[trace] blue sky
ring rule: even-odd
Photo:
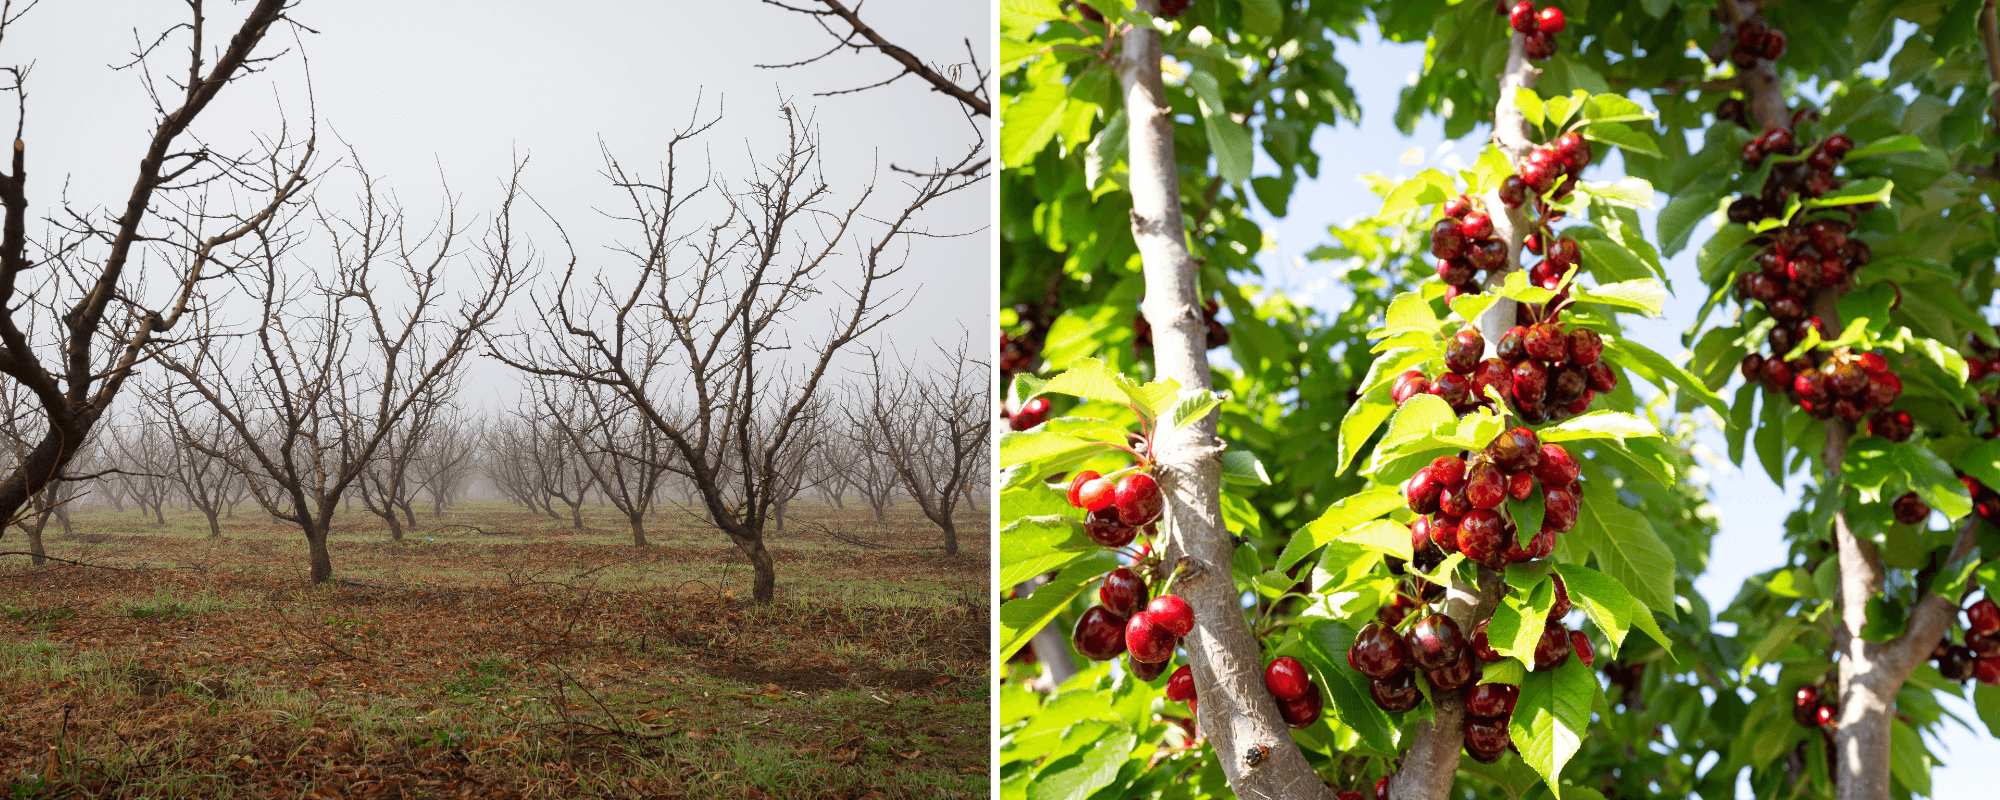
[[[1305,262],[1304,253],[1332,241],[1326,226],[1374,214],[1380,202],[1358,179],[1368,173],[1408,176],[1456,157],[1470,164],[1490,129],[1482,127],[1465,139],[1448,143],[1438,122],[1426,118],[1407,138],[1395,128],[1391,116],[1401,90],[1422,65],[1423,45],[1382,42],[1371,27],[1363,30],[1360,44],[1341,40],[1337,51],[1363,108],[1363,123],[1321,130],[1312,143],[1318,153],[1341,153],[1339,159],[1325,159],[1319,179],[1302,182],[1290,201],[1291,217],[1275,220],[1258,211],[1257,220],[1275,240],[1275,249],[1258,257],[1272,283],[1319,308],[1338,307],[1343,299],[1341,287],[1331,281],[1328,265]],[[1723,527],[1715,542],[1708,571],[1695,586],[1717,610],[1729,603],[1746,576],[1778,566],[1786,556],[1781,534],[1784,516],[1799,503],[1801,484],[1795,479],[1787,490],[1774,484],[1761,468],[1740,469],[1727,461],[1723,437],[1709,426],[1697,437],[1716,507]],[[1933,746],[1947,765],[1934,771],[1934,798],[1980,797],[1990,786],[1974,789],[1982,771],[1975,765],[2000,761],[2000,740],[1947,723],[1946,732]],[[1670,300],[1662,320],[1627,319],[1627,330],[1634,339],[1677,361],[1687,356],[1678,338],[1703,301],[1691,246],[1665,265],[1683,295]],[[1971,703],[1946,696],[1945,708],[1978,725]],[[1595,181],[1615,178],[1621,170],[1615,155],[1588,176]],[[1272,174],[1277,167],[1259,152],[1258,174]],[[1698,245],[1712,233],[1714,226],[1704,224],[1690,240]],[[1404,160],[1407,153],[1421,157],[1419,164]],[[1651,212],[1642,212],[1651,233]],[[1738,795],[1750,796],[1746,785]]]

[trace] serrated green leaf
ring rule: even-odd
[[[1630,414],[1604,410],[1586,413],[1552,426],[1545,427],[1537,431],[1538,438],[1545,443],[1556,443],[1589,439],[1616,439],[1620,440],[1643,437],[1659,438],[1662,434],[1650,422]]]
[[[2000,440],[1985,440],[1962,450],[1954,461],[1955,466],[1967,474],[1978,479],[1989,488],[2000,487]]]
[[[1369,390],[1350,406],[1340,425],[1337,447],[1339,454],[1337,472],[1344,474],[1351,468],[1354,459],[1365,445],[1367,441],[1396,410],[1391,395],[1391,385],[1386,383]]]
[[[1226,482],[1251,485],[1271,485],[1271,479],[1263,465],[1254,454],[1246,451],[1230,450],[1221,455],[1222,477]]]
[[[1644,346],[1613,336],[1605,336],[1604,340],[1604,359],[1639,374],[1663,389],[1668,389],[1670,384],[1691,395],[1714,412],[1719,420],[1731,419],[1730,410],[1721,397],[1684,369]]]
[[[1656,158],[1663,157],[1651,135],[1639,131],[1621,122],[1596,122],[1582,129],[1581,133],[1587,139],[1619,147],[1629,152],[1651,156]]]
[[[1376,487],[1349,496],[1338,501],[1318,518],[1291,537],[1278,561],[1278,568],[1287,569],[1317,549],[1337,539],[1352,528],[1379,517],[1403,505],[1404,501],[1399,490],[1393,487]]]
[[[1875,177],[1854,181],[1821,197],[1805,199],[1800,206],[1805,209],[1819,208],[1872,202],[1887,203],[1894,187],[1893,182],[1887,178]]]
[[[1230,184],[1240,186],[1249,181],[1253,163],[1253,141],[1249,130],[1231,117],[1224,103],[1217,79],[1203,69],[1196,69],[1187,75],[1187,86],[1195,92],[1212,155],[1216,158],[1217,174]]]
[[[1605,573],[1621,583],[1652,611],[1670,614],[1674,608],[1674,557],[1658,537],[1644,514],[1623,504],[1612,487],[1602,481],[1586,481],[1577,526],[1570,534],[1587,543]]]
[[[1653,209],[1654,191],[1650,182],[1638,178],[1626,177],[1609,183],[1581,182],[1577,188],[1583,192],[1613,204],[1634,208]]]
[[[1659,318],[1667,298],[1666,288],[1657,280],[1652,278],[1644,278],[1600,285],[1596,287],[1572,287],[1572,295],[1580,302],[1590,302],[1642,310],[1648,317]]]
[[[1002,662],[1010,658],[1024,646],[1064,608],[1093,581],[1102,575],[1120,566],[1116,555],[1109,551],[1098,551],[1068,565],[1052,580],[1036,588],[1032,595],[1002,603],[1000,611],[1001,623],[1001,648],[997,658]]]
[[[1519,686],[1525,679],[1528,673],[1525,667],[1520,661],[1511,659],[1485,664],[1478,683],[1501,683]]]
[[[1972,512],[1972,501],[1964,485],[1953,475],[1950,465],[1919,443],[1907,443],[1890,448],[1891,459],[1907,478],[1910,487],[1931,508],[1944,514],[1948,519],[1959,520]]]
[[[999,448],[1000,465],[1010,466],[1059,457],[1091,448],[1101,447],[1101,444],[1064,433],[1037,431],[1009,431],[1000,437]]]
[[[1334,541],[1357,545],[1370,550],[1399,558],[1407,562],[1412,559],[1412,543],[1410,529],[1397,521],[1386,519],[1379,519],[1357,526],[1337,536]]]
[[[1082,523],[1070,518],[1061,516],[1033,516],[1015,520],[1002,529],[1000,536],[1000,562],[1002,567],[998,582],[1000,587],[1012,587],[1035,576],[1059,569],[1090,553],[1083,546],[1092,544],[1082,532]]]
[[[1533,89],[1525,87],[1516,87],[1514,94],[1514,104],[1523,114],[1531,127],[1539,127],[1546,119],[1543,101]]]
[[[1910,133],[1886,137],[1860,146],[1846,154],[1845,160],[1850,160],[1903,152],[1919,152],[1925,149],[1920,138]]]
[[[1524,760],[1543,776],[1552,793],[1559,798],[1562,789],[1560,775],[1562,769],[1580,748],[1581,739],[1589,724],[1592,702],[1598,687],[1590,668],[1584,666],[1580,659],[1571,658],[1561,667],[1553,671],[1531,674],[1525,679],[1509,725],[1509,731]]]

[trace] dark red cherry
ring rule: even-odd
[[[1540,461],[1540,443],[1535,433],[1525,427],[1515,427],[1503,432],[1486,446],[1485,452],[1492,462],[1508,473],[1533,469]]]
[[[1428,518],[1428,532],[1431,541],[1443,555],[1459,552],[1458,537],[1460,518],[1443,515],[1436,515]]]
[[[1773,29],[1765,37],[1761,54],[1764,59],[1774,61],[1782,57],[1787,49],[1787,39],[1785,34],[1781,31]]]
[[[1558,136],[1554,143],[1556,151],[1561,160],[1572,173],[1579,172],[1591,162],[1592,156],[1591,147],[1588,141],[1574,130]],[[1560,10],[1552,7],[1543,12],[1554,11],[1560,15]]]
[[[1114,505],[1118,510],[1120,520],[1128,526],[1141,526],[1158,518],[1162,512],[1164,501],[1163,496],[1156,480],[1150,475],[1142,472],[1128,475],[1118,480],[1114,493]]]
[[[1487,630],[1489,619],[1481,619],[1474,627],[1469,643],[1470,651],[1483,662],[1499,662],[1505,658],[1490,646]]]
[[[1544,362],[1556,362],[1564,359],[1567,349],[1567,342],[1564,331],[1559,324],[1544,322],[1530,328],[1523,343],[1529,357]]]
[[[1392,630],[1378,623],[1370,623],[1358,633],[1349,655],[1350,665],[1358,671],[1371,678],[1383,678],[1407,670],[1410,665],[1410,655],[1404,640]]]
[[[1149,683],[1163,675],[1171,664],[1171,655],[1168,659],[1152,663],[1143,662],[1132,658],[1128,652],[1127,656],[1128,668],[1137,680]]]
[[[1580,494],[1579,487],[1573,484],[1569,486],[1543,486],[1544,514],[1544,525],[1559,532],[1567,532],[1575,526],[1580,513]]]
[[[1432,229],[1430,251],[1436,258],[1448,260],[1462,257],[1466,248],[1466,240],[1460,224],[1449,218],[1438,222]]]
[[[1449,665],[1456,660],[1465,643],[1459,628],[1454,620],[1442,614],[1432,614],[1421,618],[1405,636],[1405,643],[1417,668],[1427,670],[1433,670]]]
[[[1570,404],[1583,395],[1588,389],[1589,379],[1585,368],[1572,363],[1565,363],[1550,369],[1545,392],[1545,401],[1548,405],[1559,406]]]
[[[1781,297],[1769,304],[1772,316],[1781,321],[1789,322],[1801,319],[1805,316],[1805,309],[1801,301],[1794,297],[1787,296]]]
[[[1444,486],[1460,486],[1467,478],[1467,469],[1464,460],[1454,455],[1444,455],[1437,458],[1428,466],[1431,478]]]
[[[1468,649],[1462,648],[1457,657],[1444,667],[1425,671],[1425,676],[1434,690],[1449,691],[1456,691],[1471,683],[1478,674],[1476,663]]]
[[[1982,637],[1991,637],[2000,632],[2000,607],[1990,598],[1983,598],[1966,608],[1965,614],[1968,622],[1967,630],[1971,634]]]
[[[1462,219],[1474,209],[1473,201],[1466,195],[1462,194],[1454,198],[1447,200],[1443,207],[1444,215],[1457,219]]]
[[[1101,606],[1090,606],[1079,619],[1073,630],[1072,643],[1077,652],[1087,658],[1098,661],[1110,660],[1126,652],[1125,627],[1128,619],[1113,613]]]
[[[1450,371],[1468,375],[1472,373],[1484,355],[1485,342],[1478,332],[1467,329],[1459,332],[1445,342],[1445,363]]]
[[[1490,216],[1480,211],[1472,211],[1466,215],[1461,224],[1461,232],[1467,240],[1478,240],[1491,238],[1495,232]]]
[[[1595,331],[1585,328],[1577,328],[1570,331],[1568,335],[1566,361],[1579,365],[1587,365],[1598,362],[1603,349],[1602,337]]]
[[[1289,656],[1282,656],[1271,661],[1264,673],[1264,679],[1267,689],[1281,701],[1297,700],[1307,695],[1312,686],[1312,680],[1304,665],[1296,658]]]
[[[1414,512],[1421,514],[1435,513],[1438,509],[1439,494],[1443,487],[1435,480],[1427,467],[1420,470],[1401,485],[1407,504]]]
[[[1822,403],[1828,401],[1827,382],[1826,375],[1817,369],[1794,375],[1793,390],[1801,400],[1813,403]]]
[[[1139,528],[1122,523],[1117,508],[1108,506],[1088,514],[1085,523],[1086,534],[1094,542],[1105,547],[1121,547],[1130,543],[1137,535]]]
[[[1279,705],[1282,718],[1291,729],[1303,729],[1310,726],[1318,720],[1323,710],[1323,696],[1316,685],[1307,684],[1307,692],[1302,696],[1293,700],[1281,701]]]
[[[1527,357],[1523,343],[1527,333],[1527,327],[1516,325],[1504,332],[1502,336],[1496,344],[1495,353],[1496,357],[1508,363],[1516,362]]]
[[[1580,468],[1565,448],[1558,444],[1551,443],[1542,445],[1540,459],[1534,470],[1534,476],[1545,485],[1562,487],[1573,484],[1580,473]]]
[[[1503,204],[1510,208],[1519,208],[1526,203],[1528,188],[1526,182],[1516,175],[1510,175],[1505,178],[1499,191]]]
[[[1566,663],[1573,653],[1573,648],[1567,634],[1567,630],[1560,622],[1548,622],[1545,627],[1544,634],[1537,643],[1533,655],[1536,671],[1545,671],[1555,669]]]
[[[1914,491],[1902,495],[1892,502],[1892,511],[1896,520],[1901,523],[1909,525],[1916,525],[1924,522],[1929,517],[1931,509]]]
[[[1467,697],[1467,711],[1471,716],[1493,719],[1504,719],[1510,716],[1518,699],[1519,687],[1502,683],[1488,683],[1475,686]]]
[[[1422,696],[1414,681],[1414,673],[1406,669],[1384,677],[1371,679],[1369,688],[1371,697],[1379,707],[1387,711],[1396,712],[1408,711],[1416,707]]]
[[[1513,500],[1525,500],[1534,495],[1535,479],[1533,473],[1528,470],[1509,474],[1506,479],[1508,497]]]
[[[1545,621],[1559,621],[1568,615],[1573,608],[1572,602],[1566,588],[1566,584],[1561,576],[1552,576],[1554,591],[1554,601]]]
[[[1507,724],[1498,720],[1468,716],[1464,723],[1464,739],[1466,750],[1476,758],[1486,756],[1488,760],[1496,758],[1507,749],[1511,742]]]
[[[1600,361],[1585,367],[1588,391],[1600,393],[1609,392],[1616,388],[1618,381],[1617,374],[1606,362]]]
[[[1900,410],[1886,410],[1877,412],[1869,421],[1869,432],[1874,435],[1883,437],[1897,443],[1907,441],[1913,433],[1913,423],[1908,413]]]
[[[1592,666],[1594,662],[1595,652],[1586,634],[1581,631],[1570,631],[1568,635],[1569,642],[1576,655],[1586,667]]]
[[[1507,544],[1502,528],[1500,516],[1494,511],[1481,509],[1472,511],[1461,518],[1457,538],[1460,552],[1473,561],[1484,564],[1493,563],[1503,555]]]
[[[1541,362],[1533,359],[1524,359],[1515,363],[1510,371],[1510,389],[1513,399],[1524,405],[1538,405],[1546,394],[1549,376],[1548,368]]]
[[[1524,52],[1531,60],[1544,60],[1553,56],[1556,50],[1553,35],[1538,30],[1534,33],[1526,36],[1524,44]]]
[[[1465,497],[1471,508],[1490,509],[1496,508],[1504,502],[1506,494],[1504,483],[1504,477],[1499,468],[1488,462],[1483,461],[1474,465],[1469,471],[1465,489]]]
[[[1194,700],[1196,695],[1190,667],[1184,664],[1175,670],[1168,680],[1166,687],[1166,696],[1170,701],[1183,702]]]
[[[1868,376],[1868,385],[1862,398],[1869,407],[1878,408],[1886,407],[1901,395],[1903,387],[1901,379],[1893,374],[1884,373]]]
[[[1514,30],[1524,34],[1530,34],[1539,31],[1539,22],[1536,18],[1534,5],[1532,0],[1521,0],[1511,7],[1508,13],[1509,23]]]
[[[1471,399],[1471,381],[1466,375],[1456,372],[1446,372],[1437,377],[1431,388],[1431,393],[1446,401],[1451,406],[1455,408],[1466,406]]]
[[[1449,516],[1461,516],[1472,509],[1470,502],[1465,495],[1465,486],[1459,487],[1445,487],[1440,490],[1438,498],[1438,513]]]
[[[1121,567],[1106,575],[1099,592],[1101,604],[1116,615],[1128,617],[1142,610],[1148,598],[1148,589],[1144,579],[1131,569]]]
[[[1973,678],[1977,657],[1970,648],[1962,646],[1953,646],[1946,649],[1945,653],[1937,659],[1937,667],[1941,675],[1949,680],[1962,681]]]

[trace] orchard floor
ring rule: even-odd
[[[70,536],[49,525],[48,554],[96,565],[27,567],[27,557],[8,556],[0,566],[0,785],[12,798],[983,798],[988,784],[988,527],[982,514],[965,514],[959,557],[941,556],[939,532],[910,505],[894,509],[886,525],[864,510],[809,506],[767,541],[777,561],[778,601],[765,607],[748,603],[749,564],[720,533],[685,514],[649,521],[650,548],[634,548],[623,519],[591,506],[582,531],[495,500],[420,521],[401,543],[360,510],[336,521],[331,547],[336,583],[309,585],[303,535],[243,506],[215,540],[198,514],[169,512],[166,527],[129,511],[79,510]],[[864,549],[796,523],[809,521],[852,538],[903,549]],[[0,550],[25,549],[21,534],[10,531]]]

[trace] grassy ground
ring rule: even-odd
[[[649,522],[650,548],[633,548],[622,519],[589,506],[583,530],[494,501],[420,521],[402,543],[359,511],[337,522],[331,544],[336,577],[354,582],[308,586],[303,535],[242,507],[215,540],[198,514],[168,512],[168,525],[103,509],[80,511],[74,535],[49,537],[49,554],[120,570],[57,565],[29,569],[18,556],[0,570],[0,781],[11,797],[688,798],[983,798],[988,766],[986,524],[968,519],[957,558],[939,556],[937,529],[908,506],[878,524],[869,512],[808,505],[799,517],[847,536],[903,549],[863,549],[794,525],[767,540],[778,563],[778,602],[764,608],[748,604],[748,564],[723,536],[688,515]],[[0,549],[20,549],[16,533]]]

